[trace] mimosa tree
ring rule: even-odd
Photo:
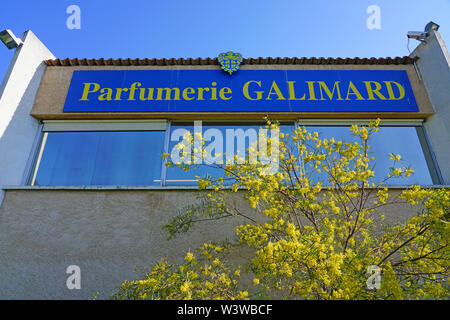
[[[125,281],[112,297],[119,299],[250,299],[280,297],[291,299],[441,299],[449,297],[450,226],[447,221],[450,210],[450,189],[425,189],[415,185],[394,195],[386,187],[388,180],[413,175],[413,169],[404,165],[400,155],[391,152],[392,167],[381,182],[374,183],[373,159],[370,155],[370,139],[380,128],[378,119],[365,126],[354,126],[350,128],[357,141],[350,142],[321,138],[317,132],[309,132],[302,126],[289,134],[279,133],[276,142],[273,137],[264,137],[268,147],[277,142],[278,146],[269,156],[277,161],[277,171],[273,171],[273,163],[244,161],[222,164],[211,163],[201,164],[222,168],[223,177],[199,179],[199,202],[180,212],[165,228],[171,238],[181,232],[188,232],[192,226],[205,220],[216,220],[219,228],[221,219],[232,219],[238,216],[243,222],[236,227],[235,239],[225,243],[208,242],[196,251],[186,253],[184,264],[174,265],[165,260],[160,261],[141,281]],[[206,158],[204,140],[198,151],[186,154],[187,161],[173,163],[166,154],[168,167],[179,166],[189,171],[196,162],[195,155]],[[406,220],[389,221],[385,217],[393,205],[402,204],[411,208],[411,216]],[[250,248],[253,255],[246,265],[238,266],[233,261],[234,252],[242,247]],[[241,194],[248,202],[249,208],[239,208],[229,199]],[[193,136],[187,134],[179,149],[192,146]],[[266,128],[276,132],[278,125],[268,121]],[[256,154],[261,151],[254,145],[249,148],[249,154]]]

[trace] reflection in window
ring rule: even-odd
[[[427,155],[427,146],[421,144],[423,133],[423,127],[393,127],[387,126],[381,128],[379,132],[373,134],[369,141],[369,157],[375,157],[374,166],[375,176],[370,182],[378,183],[383,180],[388,175],[393,164],[389,157],[389,153],[399,154],[402,158],[400,166],[410,166],[415,172],[407,178],[391,178],[385,182],[389,185],[411,185],[416,183],[423,185],[430,185],[437,182],[435,176],[435,170],[432,162]],[[359,142],[358,137],[353,136],[348,126],[304,126],[310,132],[318,132],[320,138],[333,138],[347,142]],[[320,174],[315,173],[313,178],[327,183],[328,179],[324,173]]]
[[[227,179],[222,168],[201,164],[186,172],[180,167],[164,168],[161,157],[166,152],[171,153],[179,142],[183,141],[183,135],[187,130],[194,134],[194,122],[179,123],[171,124],[170,132],[158,131],[85,131],[68,132],[54,131],[45,133],[34,176],[31,183],[35,185],[71,185],[75,186],[86,185],[123,185],[134,186],[157,185],[169,186],[198,185],[196,176],[217,178],[222,177]],[[389,157],[389,153],[401,154],[402,158],[401,166],[409,166],[416,171],[409,178],[393,178],[388,181],[388,185],[409,185],[417,183],[423,185],[439,184],[439,179],[427,145],[422,127],[386,126],[372,136],[370,143],[370,155],[376,158],[374,170],[377,175],[370,181],[376,183],[385,178],[393,164]],[[257,139],[260,129],[265,127],[264,123],[237,123],[202,123],[201,130],[207,148],[213,144],[217,147],[210,151],[211,155],[220,154],[224,164],[230,154],[248,157],[247,149]],[[348,142],[357,141],[347,126],[333,126],[317,125],[306,127],[309,132],[317,131],[322,138],[333,138]],[[294,129],[294,123],[280,123],[280,133],[291,133]],[[315,181],[321,181],[326,184],[329,180],[325,172],[312,174],[311,178]],[[233,183],[233,179],[229,178],[225,182]],[[272,136],[269,129],[266,136]],[[298,154],[294,149],[294,156]]]
[[[203,123],[201,129],[206,148],[214,143],[220,147],[211,152],[213,157],[216,153],[220,155],[223,163],[227,163],[227,158],[235,154],[239,157],[248,159],[248,154],[247,150],[252,144],[257,142],[259,130],[264,128],[266,124],[237,124],[229,125],[221,123]],[[197,180],[196,176],[203,178],[210,177],[214,179],[222,177],[225,179],[225,183],[231,183],[232,179],[226,177],[223,169],[217,167],[217,159],[215,159],[214,164],[209,165],[206,161],[202,161],[202,165],[196,165],[191,167],[189,171],[185,171],[181,168],[177,167],[167,169],[166,182],[167,185],[197,185]],[[171,131],[169,149],[169,153],[176,148],[177,144],[183,141],[183,133],[189,131],[194,137],[194,127],[193,123],[176,123],[171,125]],[[279,127],[281,133],[288,133],[294,131],[294,124],[285,124],[281,123]],[[270,129],[265,133],[269,138],[272,134]]]
[[[163,152],[165,131],[160,131],[126,131],[122,132],[51,132],[47,133],[45,144],[34,183],[34,185],[159,185],[161,180],[161,170],[162,164],[161,156]]]

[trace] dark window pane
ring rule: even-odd
[[[163,150],[165,133],[161,131],[141,131],[137,132],[49,132],[35,181],[35,185],[159,185],[161,177],[161,157]]]

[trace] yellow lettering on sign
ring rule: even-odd
[[[330,100],[333,100],[334,94],[336,89],[338,99],[335,100],[343,100],[341,94],[339,85],[340,81],[336,81],[331,92],[324,81],[318,81],[321,96],[320,100],[326,100],[323,95],[323,90],[326,93]]]
[[[400,100],[404,98],[405,96],[405,91],[404,87],[400,84],[394,81],[384,81],[384,82],[386,85],[389,96],[389,100]],[[399,97],[395,97],[395,95],[393,91],[392,84],[395,84],[399,91]]]
[[[261,81],[257,81],[251,80],[245,83],[243,87],[243,93],[246,98],[250,100],[261,100],[262,98],[263,91],[254,91],[256,94],[256,98],[254,98],[250,97],[249,91],[249,87],[250,83],[256,83],[260,88],[261,86]]]
[[[113,90],[110,88],[104,88],[99,91],[103,94],[101,94],[99,95],[98,100],[102,101],[106,100],[108,101],[112,100],[112,96]]]
[[[232,95],[232,92],[231,88],[227,87],[224,87],[220,89],[219,94],[220,99],[224,100],[228,100],[232,98],[231,93]],[[229,94],[229,96],[228,97],[225,95]]]
[[[345,98],[343,98],[344,90],[342,81],[334,81],[332,88],[330,82],[322,81],[305,81],[306,86],[300,92],[296,92],[297,81],[286,81],[287,85],[286,91],[282,91],[277,83],[274,79],[268,91],[262,90],[262,81],[254,80],[250,80],[245,82],[242,88],[243,95],[246,99],[254,101],[263,99],[268,100],[286,100],[286,94],[288,100],[294,101],[309,100],[317,101],[332,100],[338,101],[343,100],[400,100],[405,98],[406,94],[406,89],[402,84],[395,81],[362,81],[358,83],[363,87],[365,86],[366,91],[360,91],[352,81],[349,81]],[[109,101],[113,100],[120,101],[126,99],[130,101],[134,101],[138,99],[142,101],[149,100],[178,100],[182,99],[186,101],[197,100],[228,100],[232,99],[232,89],[229,87],[218,87],[216,82],[212,81],[210,87],[187,87],[181,89],[177,87],[153,88],[142,88],[141,82],[133,82],[129,87],[121,88],[102,88],[99,83],[83,83],[83,88],[81,97],[78,101],[89,101],[94,97],[101,101]],[[128,92],[128,96],[123,94]],[[298,98],[295,94],[299,94]],[[316,90],[318,86],[319,91]]]
[[[211,89],[207,87],[205,88],[200,88],[202,87],[198,88],[197,87],[198,92],[198,96],[197,100],[204,100],[203,92],[205,91],[209,91]]]
[[[164,92],[166,93],[165,98],[165,100],[180,100],[180,89],[178,88],[157,88],[157,96],[156,100],[162,100],[162,97]],[[171,99],[171,93],[174,92],[174,97],[175,98]]]
[[[352,100],[348,97],[351,95],[355,95],[358,101],[359,100],[365,100],[362,96],[361,94],[355,86],[351,80],[349,83],[349,85],[347,95],[345,100]]]
[[[215,87],[217,84],[216,82],[212,82],[211,85],[212,85],[211,90],[211,100],[217,100],[217,88]]]
[[[81,99],[78,100],[81,101],[89,101],[88,97],[89,93],[92,93],[97,91],[100,89],[100,85],[97,83],[84,83],[84,87]],[[93,88],[91,89],[90,90],[92,84]]]
[[[306,93],[305,92],[301,98],[296,98],[294,87],[294,84],[297,82],[295,81],[287,81],[289,89],[289,100],[305,100]]]
[[[277,95],[277,100],[285,100],[285,98],[282,94],[277,84],[276,85],[276,81],[273,81],[272,85],[267,96],[266,100],[271,100],[270,96],[274,94]]]
[[[134,95],[137,88],[135,87],[140,87],[141,85],[141,83],[137,82],[135,82],[131,85],[130,90],[129,96],[128,100],[135,100]]]
[[[365,84],[367,89],[368,96],[368,100],[377,100],[374,95],[375,94],[378,98],[382,100],[386,100],[386,98],[378,91],[382,89],[382,85],[378,82],[374,81],[364,81]],[[375,84],[375,88],[372,87],[372,84]]]
[[[184,89],[182,93],[182,96],[184,100],[192,100],[196,97],[190,96],[189,95],[195,94],[195,89],[191,87],[188,87]]]
[[[116,88],[116,95],[114,100],[120,101],[121,99],[121,93],[124,92],[126,92],[130,89],[126,88]]]
[[[147,89],[143,88],[140,89],[139,99],[142,100],[153,100],[154,88],[148,88],[148,94],[146,99],[145,94],[145,93]]]
[[[306,81],[306,82],[308,85],[309,95],[309,99],[307,100],[317,100],[315,95],[314,82],[316,81]]]

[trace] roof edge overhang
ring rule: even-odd
[[[309,58],[303,57],[282,58],[278,57],[274,58],[270,57],[264,58],[260,57],[256,58],[244,58],[241,65],[407,65],[412,64],[419,59],[418,57],[402,56],[404,57],[368,58],[335,58],[313,57]],[[140,59],[140,58],[133,59],[129,58],[125,59],[109,59],[101,58],[97,59],[77,58],[68,58],[64,59],[52,59],[44,61],[47,66],[63,66],[67,67],[76,66],[166,66],[183,65],[190,66],[213,65],[219,65],[218,58],[165,58],[159,59],[155,58],[151,59],[147,58]]]

